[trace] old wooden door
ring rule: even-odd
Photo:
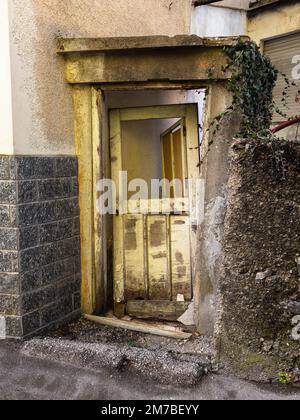
[[[199,172],[199,150],[198,109],[196,104],[176,105],[112,110],[110,114],[110,139],[112,178],[116,186],[117,205],[114,220],[114,294],[115,314],[120,317],[127,314],[134,317],[172,320],[176,320],[184,313],[192,299],[193,261],[191,249],[193,245],[191,219],[191,207],[195,206],[195,190],[192,183],[187,183],[188,179],[195,181]],[[124,155],[128,154],[129,143],[124,140],[124,127],[127,122],[137,122],[141,124],[152,121],[152,125],[161,120],[174,123],[159,135],[159,143],[160,153],[156,153],[154,164],[161,160],[163,182],[171,182],[175,179],[182,181],[183,189],[177,188],[177,184],[168,190],[168,195],[153,198],[149,191],[149,196],[137,199],[124,196],[124,186],[119,175],[125,170],[131,172],[134,159],[146,175],[151,169],[151,159],[141,162],[144,147],[142,141],[137,152],[126,158],[132,164],[125,164]]]

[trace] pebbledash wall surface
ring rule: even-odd
[[[79,218],[77,168],[74,135],[74,118],[71,88],[65,83],[62,59],[56,53],[56,37],[99,37],[190,34],[192,0],[174,0],[171,5],[169,0],[120,0],[117,4],[110,0],[71,0],[64,2],[57,0],[0,0],[0,45],[3,59],[0,70],[0,278],[0,338],[27,336],[45,327],[68,319],[80,313],[80,291]]]
[[[43,157],[1,156],[0,161],[0,338],[24,337],[56,322],[71,319],[79,314],[81,306],[80,286],[81,286],[78,189],[78,166],[76,157]]]

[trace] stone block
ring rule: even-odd
[[[20,180],[42,179],[51,178],[55,178],[55,158],[49,157],[23,157],[15,157],[17,178]]]
[[[29,204],[21,205],[17,207],[19,225],[20,227],[25,226],[30,226],[35,225],[38,223],[39,217],[39,208],[40,208],[38,203],[33,203],[35,204]]]
[[[4,294],[0,294],[0,314],[3,315],[20,315],[21,313],[21,306],[20,297],[17,295]]]
[[[74,177],[72,181],[72,196],[74,197],[78,197],[79,195],[79,186],[78,177]]]
[[[56,285],[52,285],[45,288],[40,291],[40,307],[43,307],[50,304],[55,302],[58,296],[57,288]]]
[[[39,201],[46,201],[53,200],[57,198],[66,198],[71,197],[72,193],[72,178],[56,178],[58,179],[42,180],[38,181]]]
[[[8,316],[4,319],[6,319],[6,337],[9,338],[19,338],[23,336],[23,326],[22,317],[18,316]]]
[[[37,202],[38,200],[38,193],[37,182],[35,181],[20,181],[22,182],[18,182],[18,203],[21,204]]]
[[[73,225],[72,236],[79,236],[80,234],[80,219],[79,217],[75,217],[73,220]]]
[[[23,335],[25,336],[31,334],[39,329],[41,325],[40,324],[40,315],[39,311],[34,311],[36,312],[33,312],[24,316],[23,317],[22,321],[23,325]]]
[[[41,311],[41,326],[46,326],[60,319],[61,315],[59,308],[57,303],[54,303],[46,307],[44,307]]]
[[[5,273],[14,273],[18,272],[18,253],[16,252],[4,251],[0,251],[0,272]]]
[[[38,270],[26,272],[22,274],[20,274],[20,284],[21,292],[24,293],[33,291],[43,286],[43,283],[41,278],[42,274],[42,270],[38,269]]]
[[[34,292],[23,294],[21,297],[21,311],[22,315],[32,312],[33,312],[39,309],[41,305],[41,292],[39,291],[34,291]]]
[[[11,225],[10,210],[10,206],[8,205],[4,205],[0,204],[0,227],[10,227]]]
[[[40,275],[41,285],[44,286],[51,284],[53,284],[57,279],[56,265],[57,264],[53,263],[46,266],[41,267],[40,271]]]
[[[53,222],[57,220],[56,213],[56,202],[54,201],[50,201],[48,202],[38,203],[38,208],[37,223],[42,224]]]
[[[79,209],[78,200],[73,198],[69,199],[65,199],[56,201],[56,216],[57,220],[66,219],[75,217],[79,215]]]
[[[57,260],[61,260],[69,258],[74,256],[75,254],[76,256],[76,240],[73,239],[75,238],[71,238],[61,241],[57,242]]]
[[[51,223],[42,225],[39,226],[39,231],[40,243],[43,244],[49,243],[57,241],[58,231],[58,226],[57,222],[53,222],[55,223]]]
[[[16,182],[14,181],[0,181],[0,203],[3,204],[16,204],[17,194]]]
[[[41,267],[46,266],[51,264],[57,260],[57,255],[58,243],[54,242],[54,243],[49,244],[39,247],[40,259],[40,265]]]
[[[17,206],[13,206],[11,205],[9,209],[10,211],[10,226],[13,227],[18,227],[19,225],[19,219],[18,208]]]
[[[77,292],[73,294],[73,310],[76,311],[81,309],[81,293],[79,292]]]
[[[43,258],[40,247],[36,248],[33,248],[25,250],[21,250],[20,253],[20,272],[22,273],[39,269],[42,264],[42,258]]]
[[[0,228],[0,249],[3,250],[18,250],[19,240],[19,233],[18,229],[14,228]]]
[[[56,158],[56,176],[59,177],[74,177],[78,175],[78,165],[77,158],[73,157],[64,157],[60,158]]]
[[[35,247],[39,245],[39,231],[37,226],[32,226],[34,227],[29,227],[21,228],[19,232],[19,249],[22,250]]]
[[[55,265],[56,277],[56,278],[63,279],[70,276],[74,275],[75,266],[74,257],[58,261]]]
[[[20,278],[18,274],[6,273],[0,273],[0,294],[19,294],[20,290]],[[0,310],[1,312],[1,307]]]
[[[73,220],[72,218],[70,219],[62,220],[58,222],[57,231],[57,240],[62,240],[70,238],[74,236],[73,231]]]
[[[0,156],[0,180],[10,180],[10,158],[7,156]]]

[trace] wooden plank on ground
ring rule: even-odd
[[[97,323],[101,325],[124,329],[128,330],[133,331],[156,335],[170,338],[186,340],[192,338],[192,334],[188,333],[171,331],[167,331],[166,329],[161,329],[157,327],[133,321],[124,321],[111,318],[100,317],[89,315],[85,315],[85,318],[90,321]]]

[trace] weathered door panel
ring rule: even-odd
[[[158,300],[171,301],[171,284],[170,269],[169,246],[169,233],[167,216],[162,215],[158,216],[150,216],[147,217],[148,241],[148,269],[149,291],[149,300]]]
[[[146,263],[145,259],[146,255],[144,231],[144,215],[130,215],[124,216],[124,227],[125,271],[125,296],[127,300],[147,299],[148,293],[147,288],[146,267]]]
[[[117,202],[117,213],[114,217],[114,292],[115,314],[120,317],[126,313],[133,317],[173,320],[177,320],[187,308],[192,298],[192,281],[193,265],[191,247],[193,230],[191,228],[190,203],[194,201],[195,191],[188,191],[192,196],[186,196],[185,186],[181,194],[171,189],[169,198],[142,200],[129,200],[122,203]],[[180,118],[179,122],[161,135],[161,151],[164,177],[171,182],[175,177],[183,181],[189,177],[195,179],[198,169],[198,144],[197,105],[180,105],[118,110],[111,111],[110,125],[112,178],[115,182],[117,195],[120,189],[119,174],[122,169],[122,121],[130,121],[165,118]],[[196,166],[189,171],[187,163],[188,158]]]
[[[191,266],[190,239],[190,233],[189,216],[170,216],[170,236],[171,258],[172,295],[172,300],[176,301],[183,296],[185,301],[191,301],[192,297]]]

